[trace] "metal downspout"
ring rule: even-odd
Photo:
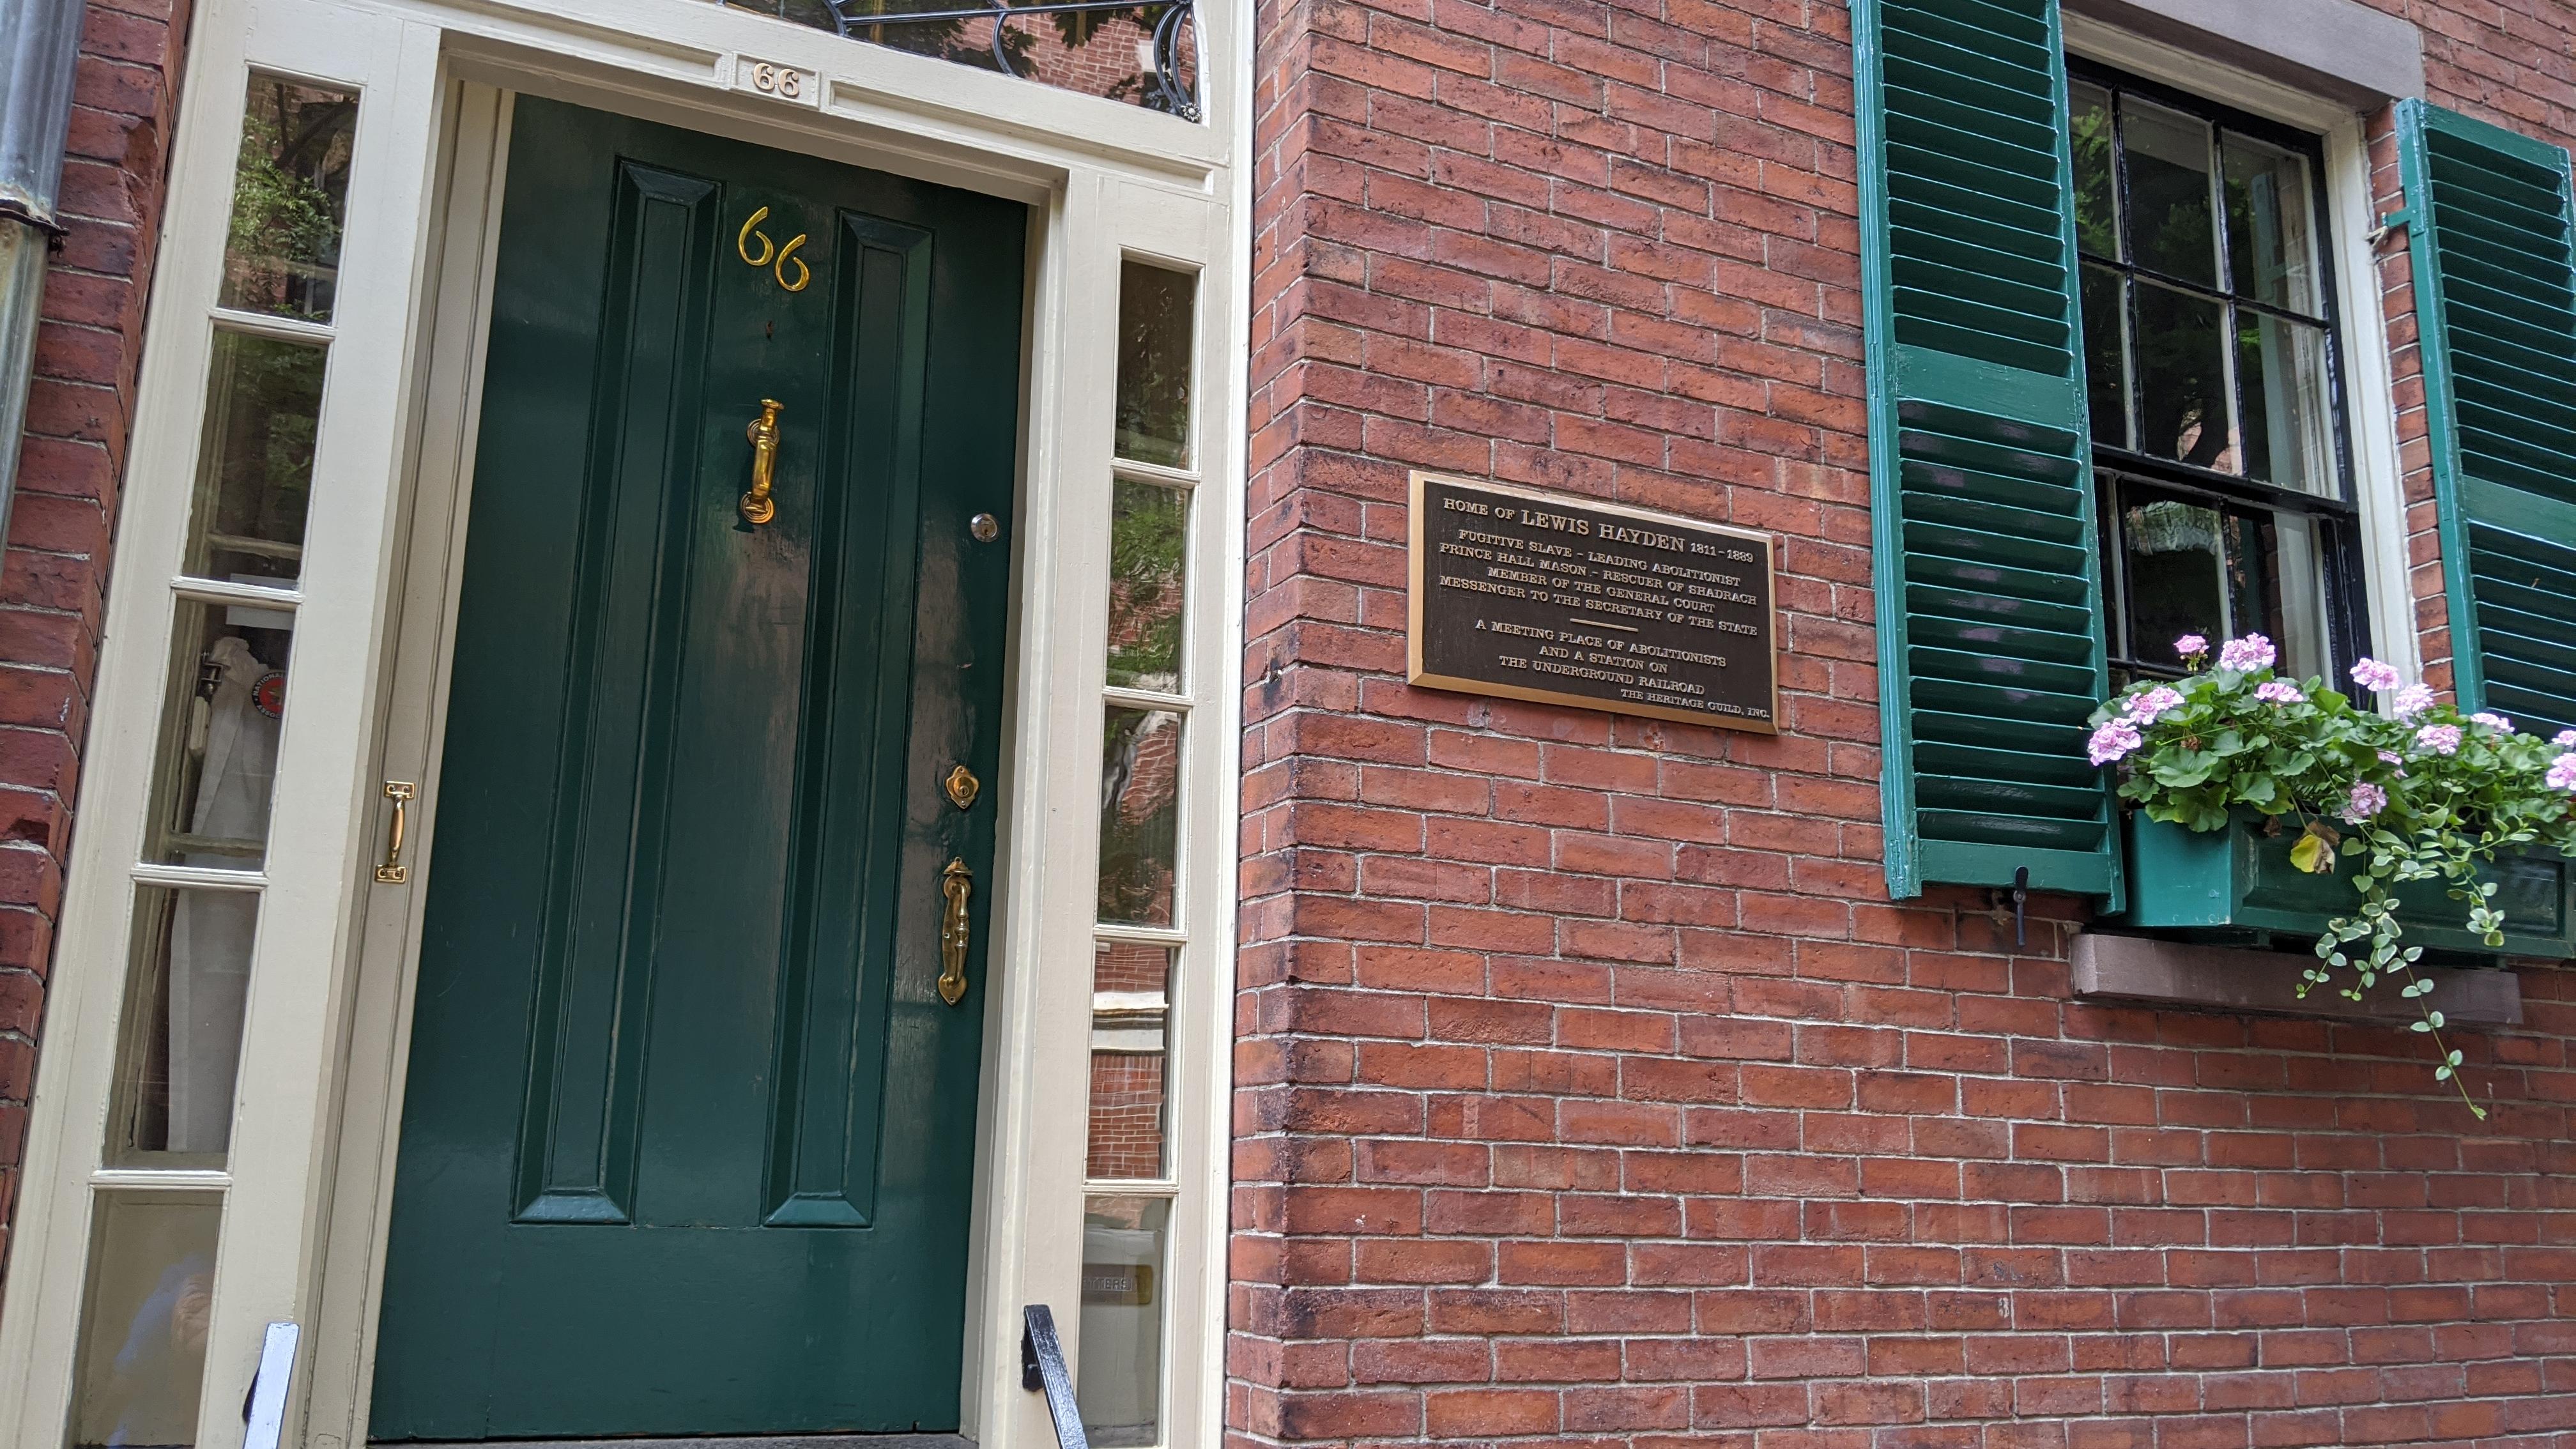
[[[61,231],[56,216],[85,0],[0,0],[0,538],[4,538],[15,489],[50,242]]]

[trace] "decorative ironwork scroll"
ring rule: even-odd
[[[1145,107],[1195,122],[1202,118],[1202,106],[1195,89],[1194,0],[1029,0],[1029,4],[993,0],[981,5],[913,11],[874,8],[886,0],[824,0],[837,32],[846,38],[886,43],[885,31],[897,27],[955,26],[980,19],[993,21],[989,51],[996,69],[1022,79],[1035,78],[1023,66],[1026,39],[1015,45],[1010,23],[1033,17],[1055,17],[1055,29],[1068,49],[1087,43],[1106,20],[1132,15],[1149,36],[1150,67],[1136,79],[1135,99]]]

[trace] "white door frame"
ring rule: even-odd
[[[425,877],[438,852],[436,782],[510,93],[534,93],[992,193],[1031,205],[1021,472],[1001,803],[961,1413],[968,1436],[1033,1449],[1053,1443],[1041,1401],[1018,1387],[1019,1304],[1051,1302],[1077,1356],[1084,1094],[1088,1068],[1089,970],[1107,586],[1113,344],[1120,259],[1145,256],[1200,271],[1196,425],[1207,484],[1192,518],[1190,669],[1203,697],[1184,765],[1185,921],[1200,977],[1174,999],[1172,1132],[1178,1178],[1164,1442],[1213,1445],[1220,1439],[1233,841],[1241,515],[1248,5],[1203,6],[1199,21],[1214,119],[1202,126],[686,0],[395,0],[209,0],[197,16],[140,404],[83,831],[76,837],[22,1206],[0,1318],[0,1440],[50,1449],[62,1439],[105,1096],[124,981],[128,881],[166,659],[167,572],[151,552],[179,535],[203,385],[204,309],[219,268],[244,72],[256,67],[364,88],[345,275],[377,301],[344,307],[324,425],[351,461],[331,477],[352,500],[326,531],[319,481],[313,531],[340,550],[338,573],[308,565],[304,608],[334,622],[300,630],[277,802],[232,1167],[198,1444],[232,1449],[263,1323],[291,1318],[306,1326],[287,1439],[336,1449],[362,1442]],[[386,779],[417,780],[412,885],[372,884]],[[818,78],[803,106],[738,89],[753,59],[799,67]],[[289,901],[302,934],[271,930]]]

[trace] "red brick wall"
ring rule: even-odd
[[[88,0],[62,193],[64,238],[48,277],[17,486],[0,574],[0,1223],[13,1219],[29,1098],[90,696],[150,273],[158,235],[164,161],[189,10],[187,0]]]
[[[1520,1439],[1781,1449],[2565,1442],[2576,1427],[2575,979],[2525,971],[2526,1028],[2460,1042],[2492,1117],[2480,1124],[2432,1085],[2420,1037],[2305,1019],[2117,1008],[2072,999],[2062,955],[2073,903],[2045,903],[2026,953],[1985,891],[1888,904],[1882,878],[1847,14],[1828,0],[1679,0],[1646,8],[1561,0],[1268,0],[1257,15],[1255,288],[1229,1424],[1243,1443]],[[1403,684],[1403,482],[1413,466],[1570,489],[1780,534],[1785,734],[1774,739],[1411,690]],[[2426,26],[2436,99],[2569,138],[2571,8],[2560,0],[2401,6]]]

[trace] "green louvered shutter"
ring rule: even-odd
[[[2402,166],[2458,696],[2465,708],[2505,712],[2529,728],[2576,728],[2576,250],[2571,250],[2570,163],[2567,151],[2415,100],[2399,109]]]
[[[1933,883],[2008,885],[2024,867],[2034,887],[2109,895],[2115,886],[2114,829],[2108,785],[2083,756],[2084,720],[2105,688],[2062,56],[2056,0],[1856,0],[1854,14],[1883,731],[1887,870],[1892,894],[1904,898]]]

